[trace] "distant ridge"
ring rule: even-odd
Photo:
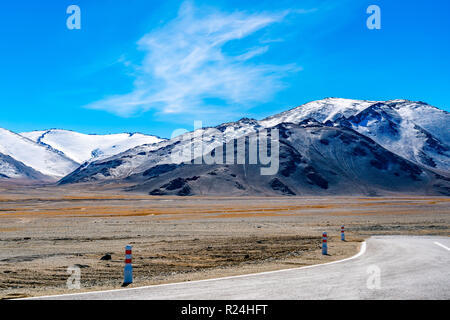
[[[170,194],[181,195],[229,195],[276,194],[291,195],[314,194],[356,194],[371,195],[404,193],[450,195],[449,179],[450,161],[449,132],[450,114],[425,103],[405,100],[373,101],[328,98],[309,103],[264,119],[260,121],[244,118],[236,122],[225,123],[214,128],[203,128],[196,131],[206,137],[204,144],[206,154],[226,142],[244,136],[250,136],[264,128],[279,128],[283,134],[280,148],[283,152],[280,162],[288,166],[272,177],[260,177],[257,166],[235,165],[187,165],[171,163],[171,154],[189,147],[190,142],[182,136],[156,144],[139,146],[114,156],[96,160],[82,166],[61,180],[60,183],[99,182],[105,181],[135,183],[129,190],[133,190],[158,195]]]

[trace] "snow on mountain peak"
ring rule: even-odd
[[[327,98],[317,101],[313,101],[259,121],[246,118],[212,127],[197,129],[194,134],[203,136],[203,151],[208,152],[214,148],[232,139],[255,133],[261,129],[274,127],[284,123],[294,123],[300,128],[328,126],[332,127],[346,127],[370,138],[382,147],[404,158],[426,167],[450,172],[450,133],[448,129],[450,121],[450,113],[439,109],[425,103],[399,99],[384,101],[357,100],[338,98]],[[58,129],[26,132],[19,135],[4,129],[0,129],[0,153],[13,159],[3,158],[2,167],[11,176],[17,176],[18,172],[15,168],[23,168],[16,161],[41,173],[55,177],[65,176],[77,168],[79,164],[84,163],[75,173],[79,175],[88,175],[94,172],[96,167],[105,166],[110,174],[103,179],[122,178],[145,171],[154,166],[171,164],[171,155],[191,146],[190,138],[194,133],[190,132],[169,140],[138,133],[125,133],[105,135],[92,135]]]
[[[409,160],[442,170],[450,170],[450,164],[448,160],[450,156],[450,133],[448,129],[450,122],[450,114],[423,102],[418,102],[400,99],[381,101],[356,100],[337,98],[326,98],[326,99],[310,102],[298,107],[262,120],[260,124],[265,127],[269,127],[285,122],[299,123],[307,119],[313,119],[319,122],[349,127],[364,135],[368,136],[385,148]]]
[[[88,134],[84,134],[72,131],[56,129],[45,131],[34,131],[21,133],[21,135],[30,139],[41,145],[46,145],[61,152],[68,157],[80,164],[86,161],[108,157],[125,151],[140,145],[157,143],[163,141],[163,139],[153,136],[136,133],[125,133],[102,135]]]
[[[55,177],[61,177],[66,175],[77,168],[77,163],[73,161],[65,156],[50,148],[42,145],[37,144],[31,140],[18,134],[12,132],[6,129],[0,128],[0,153],[8,156],[45,175]]]
[[[314,101],[305,104],[274,116],[269,117],[260,121],[260,124],[265,127],[270,127],[282,123],[288,122],[297,123],[308,118],[311,118],[323,123],[327,121],[333,121],[342,116],[348,117],[363,110],[376,102],[375,101],[355,100],[339,98],[327,98],[322,100]]]

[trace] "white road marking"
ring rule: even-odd
[[[449,251],[450,251],[450,248],[449,248],[446,246],[438,242],[434,242],[434,244],[435,244]]]

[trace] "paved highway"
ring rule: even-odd
[[[77,300],[114,299],[221,299],[229,300],[240,299],[353,299],[450,299],[450,237],[378,236],[369,238],[362,246],[361,252],[354,257],[335,263],[271,272],[209,280],[98,292],[47,297],[41,297],[47,299],[73,299]]]

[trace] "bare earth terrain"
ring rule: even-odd
[[[241,197],[237,198],[189,197],[159,197],[127,193],[81,185],[64,187],[8,187],[0,185],[0,298],[10,298],[120,288],[123,278],[124,246],[131,243],[133,251],[134,286],[186,281],[289,268],[338,260],[356,254],[362,241],[370,235],[393,234],[435,235],[450,236],[450,197],[395,197],[387,198],[337,197]],[[71,266],[81,267],[81,290],[68,290],[66,284],[69,275],[66,269]],[[324,230],[329,233],[329,256],[321,256],[321,235]],[[340,227],[344,223],[346,227],[347,242],[340,241]],[[112,260],[99,260],[106,254],[111,254]]]

